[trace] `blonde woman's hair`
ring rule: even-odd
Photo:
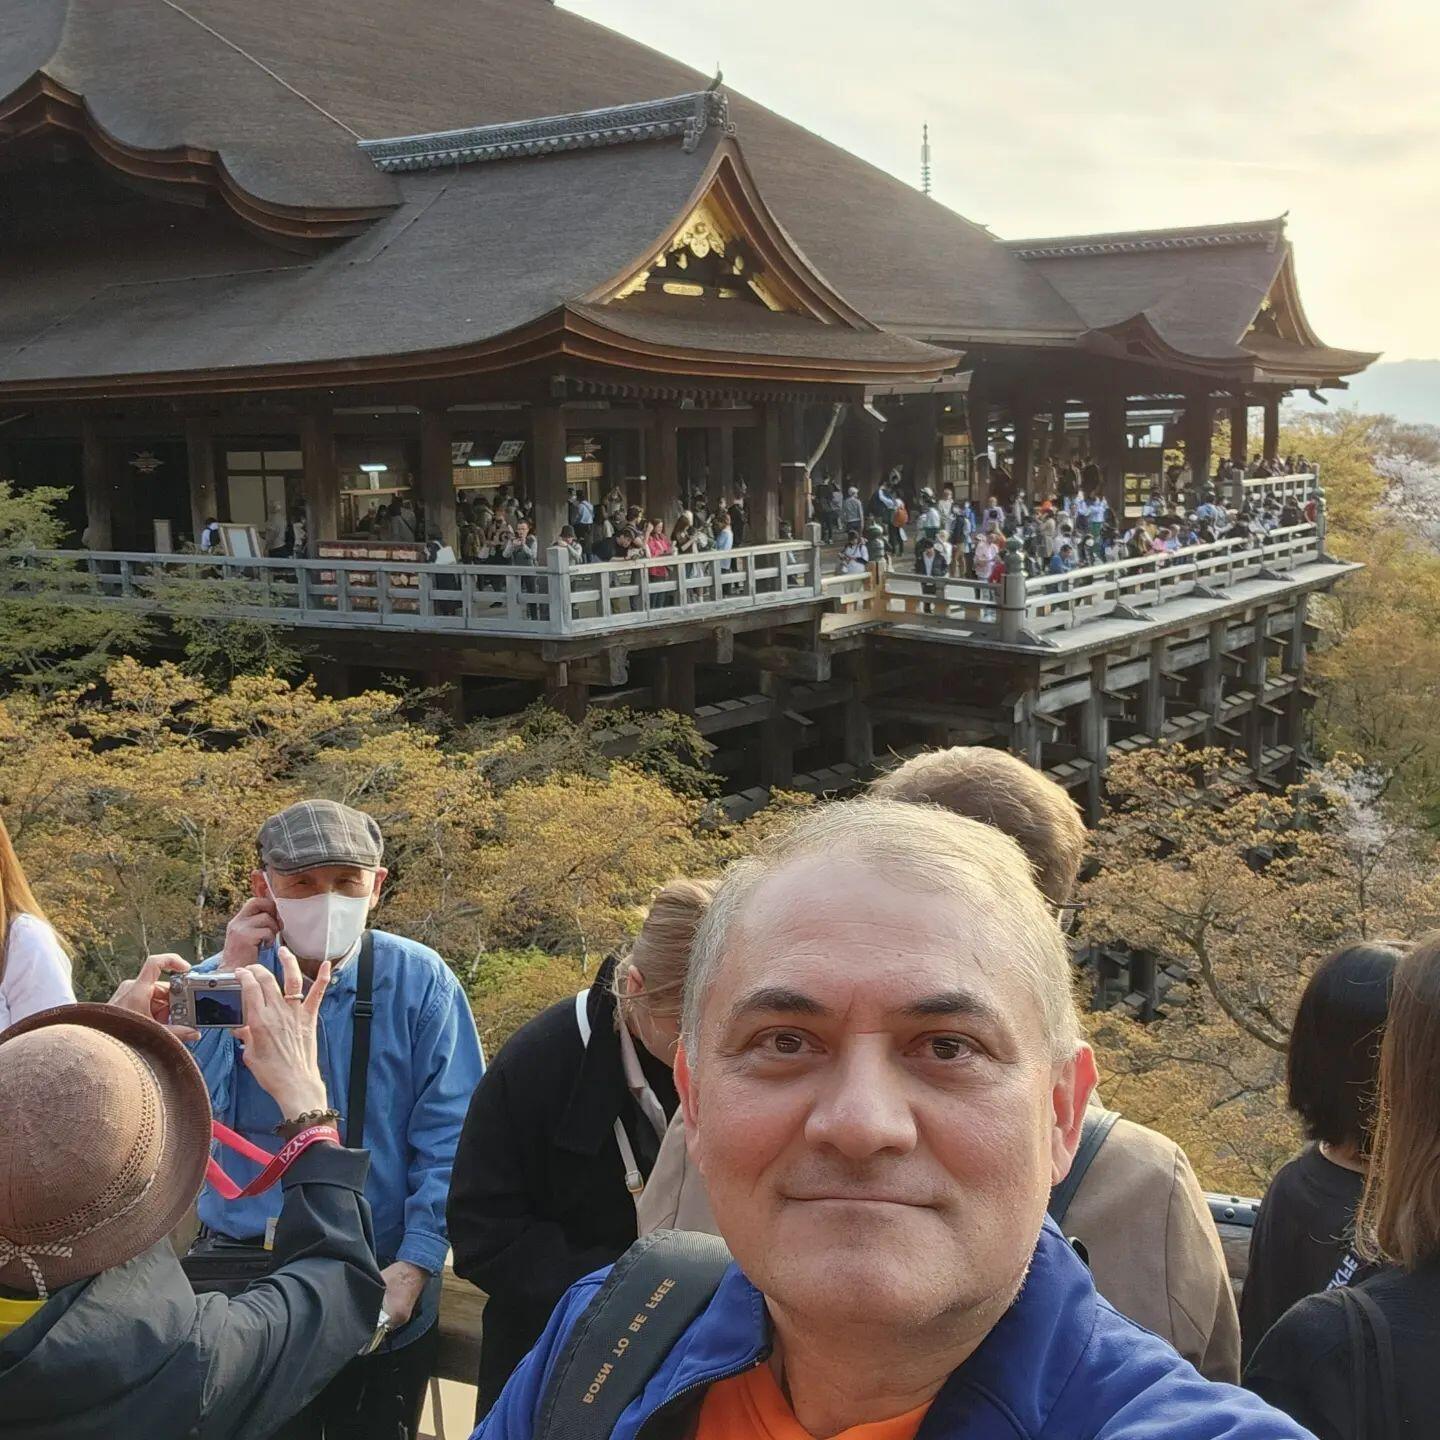
[[[18,915],[28,914],[48,923],[45,913],[33,894],[4,822],[0,818],[0,980],[4,977],[5,960],[11,923]]]
[[[1080,1041],[1066,942],[1017,842],[988,825],[934,807],[870,797],[804,811],[751,856],[732,865],[723,878],[694,940],[684,998],[681,1033],[689,1056],[697,1058],[700,1013],[715,976],[760,887],[774,874],[800,860],[850,861],[912,893],[951,895],[968,909],[967,927],[985,948],[1019,969],[1034,992],[1053,1060],[1062,1061],[1073,1056]]]
[[[679,1019],[692,946],[698,928],[709,907],[716,888],[715,881],[683,878],[670,881],[659,891],[628,954],[617,964],[613,983],[618,1017],[623,1017],[637,999],[627,994],[626,981],[633,969],[643,980],[643,1003],[653,1016]]]
[[[1357,1247],[1364,1258],[1398,1264],[1409,1271],[1440,1258],[1440,1113],[1435,1100],[1440,1094],[1440,934],[1429,935],[1398,963],[1381,1052],[1378,1101],[1369,1172],[1356,1223]]]

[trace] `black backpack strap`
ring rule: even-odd
[[[676,1231],[657,1231],[637,1241],[618,1262],[573,1327],[552,1370],[541,1400],[531,1440],[609,1440],[622,1413],[642,1392],[674,1345],[710,1302],[732,1258],[721,1240],[705,1234]]]
[[[1113,1111],[1088,1109],[1083,1123],[1082,1136],[1069,1172],[1065,1178],[1052,1189],[1048,1210],[1050,1217],[1061,1227],[1072,1202],[1088,1170],[1120,1116]]]
[[[367,929],[363,934],[357,964],[357,984],[352,1037],[352,1051],[344,1142],[347,1149],[363,1149],[373,1003],[374,949],[373,932]]]
[[[1355,1434],[1369,1440],[1400,1440],[1396,1371],[1391,1330],[1388,1319],[1370,1296],[1360,1289],[1346,1286],[1338,1290],[1345,1313],[1350,1352]],[[1375,1368],[1372,1374],[1370,1357],[1373,1348]]]

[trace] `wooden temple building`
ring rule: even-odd
[[[740,797],[778,785],[842,786],[887,751],[958,738],[1011,745],[1097,804],[1111,747],[1160,736],[1229,742],[1264,777],[1293,769],[1303,746],[1306,597],[1346,573],[1324,550],[1324,518],[1254,543],[1205,546],[1162,570],[1128,561],[1053,582],[1012,573],[1002,590],[958,580],[927,596],[903,571],[840,579],[806,528],[808,460],[863,490],[898,463],[910,484],[990,488],[985,456],[999,450],[1020,489],[1042,457],[1070,446],[1094,457],[1117,509],[1156,473],[1147,417],[1164,414],[1194,469],[1208,473],[1215,416],[1228,414],[1235,454],[1275,450],[1280,399],[1291,390],[1340,386],[1375,357],[1324,346],[1304,316],[1283,221],[1010,242],[706,76],[542,0],[131,0],[0,0],[0,465],[0,479],[71,487],[77,551],[0,560],[0,590],[161,611],[175,604],[267,618],[290,629],[327,686],[403,669],[450,682],[467,713],[505,711],[542,694],[571,712],[590,704],[666,707],[695,715]],[[511,486],[534,500],[542,546],[559,534],[571,490],[612,491],[671,519],[692,492],[730,499],[743,483],[749,526],[742,549],[643,568],[573,565],[556,549],[531,576],[387,556],[361,542],[364,516],[400,495],[412,500],[425,537],[455,544],[457,497]],[[262,530],[274,514],[302,513],[319,560],[212,559],[183,553],[208,519]]]

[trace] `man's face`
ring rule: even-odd
[[[527,522],[518,522],[515,528],[515,537],[523,543],[528,537],[530,528]]]
[[[994,900],[907,892],[865,866],[799,859],[763,883],[718,967],[700,1017],[698,1054],[676,1059],[691,1152],[704,1175],[720,1231],[748,1276],[779,1308],[830,1323],[836,1315],[865,1314],[878,1323],[917,1326],[958,1314],[998,1318],[1018,1291],[1040,1229],[1051,1185],[1068,1172],[1095,1072],[1088,1048],[1059,1066],[1052,1062],[1038,1001],[1004,945],[988,938],[976,903],[994,908]]]

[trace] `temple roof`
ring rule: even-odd
[[[1092,332],[1115,331],[1153,344],[1157,353],[1180,363],[1187,359],[1236,370],[1238,379],[1268,380],[1272,362],[1307,384],[1361,370],[1377,356],[1325,347],[1306,321],[1295,290],[1292,249],[1281,218],[1206,226],[1006,241],[1007,250],[1038,269]]]
[[[733,141],[712,130],[691,152],[679,143],[636,145],[396,177],[397,208],[365,233],[321,255],[285,255],[228,227],[211,212],[156,201],[108,181],[89,165],[62,167],[58,177],[33,189],[33,204],[0,220],[0,245],[23,266],[29,283],[0,290],[0,393],[43,396],[62,393],[171,393],[183,389],[342,384],[358,378],[443,377],[498,367],[510,347],[546,342],[552,351],[595,355],[598,329],[607,330],[604,359],[644,369],[649,351],[801,360],[811,379],[895,374],[934,375],[953,365],[955,356],[842,315],[774,314],[754,296],[721,303],[692,332],[664,315],[688,313],[682,297],[665,296],[661,307],[637,296],[606,306],[603,299],[659,251],[693,211],[698,196],[727,182],[736,205],[741,161]],[[98,207],[65,243],[55,244],[53,215],[83,201]],[[825,292],[817,277],[806,295],[819,311]],[[104,246],[85,243],[91,231],[106,233]]]
[[[859,335],[876,328],[959,350],[988,345],[1093,350],[1240,381],[1295,374],[1309,384],[1361,368],[1371,357],[1324,347],[1301,316],[1282,221],[1006,243],[898,179],[654,50],[541,0],[0,0],[0,182],[30,187],[62,146],[91,156],[155,199],[227,209],[265,244],[228,232],[206,212],[170,220],[142,255],[112,243],[91,262],[66,243],[29,257],[40,292],[0,298],[0,343],[11,339],[10,379],[162,373],[174,366],[247,372],[481,345],[565,306],[595,304],[606,281],[643,263],[683,212],[718,144],[732,145],[777,258],[784,251],[812,318]],[[733,350],[748,327],[757,340],[801,346],[801,326],[744,314],[722,322]],[[633,303],[611,320],[671,338],[680,306],[652,316]],[[920,346],[907,353],[924,368],[935,356]],[[1246,343],[1258,323],[1269,348]],[[716,336],[697,312],[693,334]],[[836,340],[805,341],[816,356]]]
[[[228,0],[0,0],[0,97],[21,93],[41,76],[81,99],[104,134],[137,153],[182,146],[209,149],[256,204],[326,211],[394,203],[393,178],[379,171],[357,144],[626,105],[703,90],[709,78],[602,26],[540,0]],[[895,178],[751,101],[732,95],[730,113],[762,192],[801,251],[863,313],[886,327],[941,332],[957,340],[1000,333],[1074,337],[1080,328],[1072,310],[1047,283],[979,228]]]

